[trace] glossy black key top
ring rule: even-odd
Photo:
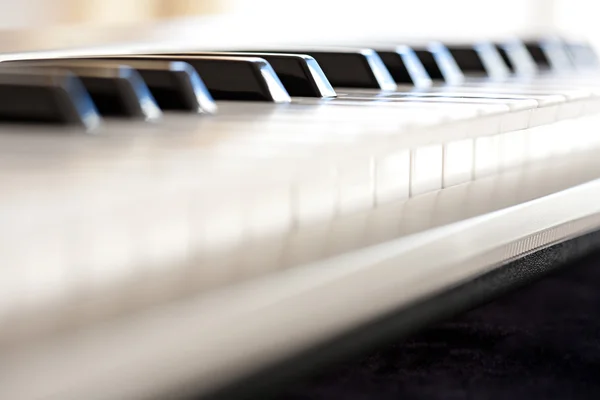
[[[203,80],[211,95],[215,100],[252,101],[260,101],[280,103],[291,103],[291,98],[273,69],[267,61],[261,58],[249,57],[204,56],[153,54],[145,55],[111,56],[103,56],[102,59],[109,58],[123,60],[164,60],[186,62],[194,68]]]
[[[436,81],[444,81],[444,76],[440,68],[437,63],[433,53],[426,48],[418,47],[414,48],[415,53],[424,67],[430,78]]]
[[[487,72],[480,55],[475,47],[476,46],[460,45],[446,45],[451,53],[460,69],[466,74],[487,76]]]
[[[51,123],[79,125],[89,129],[96,127],[100,121],[100,117],[90,96],[79,79],[70,72],[58,70],[41,70],[22,68],[16,69],[4,66],[0,71],[0,121],[35,123]]]
[[[535,63],[537,67],[541,70],[546,70],[550,69],[550,59],[549,59],[545,49],[541,42],[537,41],[526,41],[524,43],[525,47],[531,56]]]
[[[517,73],[517,72],[516,68],[507,51],[504,46],[500,44],[496,44],[496,47],[499,54],[509,70],[511,74],[513,74]]]
[[[36,65],[53,66],[66,68],[73,67],[115,68],[121,66],[125,66],[135,69],[143,79],[159,107],[164,110],[182,110],[203,113],[213,113],[216,109],[216,105],[209,92],[197,73],[189,64],[182,62],[172,62],[165,60],[120,60],[85,58],[66,58],[62,59],[48,59],[30,60],[26,62]]]
[[[6,61],[2,63],[12,67],[24,66],[30,68],[64,68],[78,76],[93,100],[98,110],[102,115],[132,117],[148,119],[153,119],[161,116],[160,110],[144,81],[137,71],[127,66],[115,66],[105,65],[65,63],[65,65],[57,65],[62,63],[44,66],[47,61],[37,60],[29,60],[25,61]]]
[[[451,85],[461,84],[464,80],[464,75],[458,66],[447,48],[441,43],[435,42],[425,46],[412,46],[419,59],[425,68],[431,79],[444,82]]]
[[[264,59],[269,63],[277,75],[290,96],[297,97],[313,97],[320,98],[335,97],[336,93],[317,62],[314,58],[307,55],[253,52],[189,52],[173,55],[190,56],[216,56],[239,57],[256,57]]]
[[[128,60],[125,65],[135,68],[140,74],[146,83],[161,109],[166,110],[183,110],[209,114],[214,113],[217,109],[216,104],[204,82],[196,71],[190,64],[183,62],[176,62],[157,60]]]
[[[461,44],[445,44],[458,66],[465,75],[485,77],[499,80],[507,78],[510,74],[510,71],[496,48],[492,43],[485,42],[481,42],[467,45]]]
[[[548,69],[559,72],[572,71],[574,66],[569,56],[566,45],[561,38],[551,36],[540,39],[525,41],[525,45],[527,49],[540,69]]]
[[[432,81],[425,68],[412,48],[403,45],[389,47],[373,46],[373,47],[382,60],[384,64],[397,84],[405,84],[413,86],[417,88],[426,88],[431,86]]]
[[[294,54],[303,54],[311,56],[317,61],[330,83],[335,87],[376,89],[387,90],[396,90],[396,85],[392,77],[379,56],[373,49],[325,48],[321,49],[317,48],[298,48],[296,49],[277,49],[245,50],[242,52],[260,52]]]
[[[291,102],[291,98],[273,69],[267,61],[261,58],[253,57],[195,56],[177,56],[177,60],[186,61],[196,69],[206,84],[212,96],[218,100],[246,100],[263,101],[279,103],[286,103]]]
[[[532,76],[537,74],[539,70],[529,51],[528,51],[523,42],[519,39],[510,39],[496,45],[499,50],[501,55],[504,59],[506,64],[510,67],[513,73],[518,76]]]

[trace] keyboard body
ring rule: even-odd
[[[36,124],[4,124],[0,131],[0,180],[4,189],[0,202],[0,364],[0,399],[140,399],[189,394],[206,396],[391,313],[407,309],[547,247],[597,230],[600,226],[599,174],[600,74],[593,70],[556,72],[494,80],[471,76],[456,84],[433,82],[428,88],[402,84],[387,90],[335,86],[336,98],[291,97],[289,102],[217,101],[214,115],[164,111],[160,118],[145,120],[107,117],[94,129]],[[5,52],[0,61],[71,56],[126,55],[151,51],[151,43],[126,46],[88,47],[27,53]],[[174,49],[170,44],[153,45],[158,53]],[[216,50],[208,44],[191,50]]]

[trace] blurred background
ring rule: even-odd
[[[492,37],[544,31],[556,28],[570,35],[582,36],[597,45],[600,41],[600,25],[597,21],[600,5],[592,0],[377,0],[362,1],[342,0],[305,0],[301,1],[281,0],[26,0],[22,1],[0,0],[0,27],[4,30],[27,29],[50,30],[57,27],[86,25],[77,38],[48,35],[29,45],[43,45],[43,41],[60,46],[63,42],[86,41],[86,34],[97,39],[99,30],[107,35],[121,33],[112,29],[132,29],[136,27],[168,22],[175,29],[191,22],[191,18],[209,19],[207,26],[214,20],[226,18],[237,23],[228,25],[228,29],[215,31],[214,37],[208,38],[203,34],[203,41],[247,39],[268,35],[284,38],[301,36],[313,38],[334,34],[340,36],[361,36],[365,33],[383,35],[392,33],[400,37],[428,36],[437,38],[458,37]],[[11,40],[3,37],[4,45]]]

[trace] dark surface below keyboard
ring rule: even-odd
[[[596,253],[569,264],[542,280],[469,312],[435,325],[403,341],[377,349],[359,360],[341,364],[323,374],[297,384],[275,398],[290,400],[349,399],[536,399],[600,399],[600,332],[600,253]],[[560,252],[555,252],[554,257],[561,257]],[[535,258],[529,261],[533,265],[537,262]]]

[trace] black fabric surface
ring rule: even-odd
[[[595,253],[533,284],[460,316],[434,326],[394,345],[378,349],[362,359],[339,365],[325,373],[290,387],[276,398],[294,400],[347,399],[354,400],[375,399],[600,399],[600,255]]]

